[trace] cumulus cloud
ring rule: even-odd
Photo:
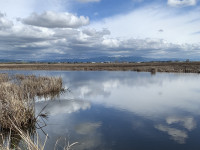
[[[30,15],[30,16],[26,18],[21,20],[24,24],[41,27],[52,28],[77,28],[82,26],[90,24],[89,23],[89,18],[87,17],[81,16],[79,17],[70,13],[58,13],[50,11],[48,11],[41,14],[34,13]]]
[[[158,58],[164,57],[173,58],[190,58],[199,56],[200,44],[198,38],[200,34],[190,34],[199,31],[200,21],[195,13],[184,14],[183,16],[179,16],[171,17],[169,13],[159,8],[158,9],[150,9],[148,6],[148,9],[141,8],[129,14],[106,19],[99,24],[98,23],[83,27],[82,26],[89,24],[89,19],[86,17],[81,17],[68,13],[59,13],[48,11],[41,14],[33,14],[28,17],[20,20],[24,23],[10,21],[4,14],[0,14],[0,46],[1,58],[26,59],[36,59],[34,60],[49,58],[59,59],[62,58],[87,57],[102,56],[114,56],[118,55],[125,56],[140,56]],[[195,19],[195,24],[190,22]],[[184,27],[180,28],[181,23]]]
[[[181,57],[187,57],[189,53],[190,56],[195,56],[199,53],[200,45],[198,44],[175,44],[159,39],[152,39],[148,38],[144,39],[133,39],[135,38],[125,39],[111,38],[109,37],[111,33],[108,29],[97,30],[93,28],[78,29],[74,28],[40,28],[32,26],[23,25],[19,26],[14,25],[6,30],[1,30],[0,35],[0,49],[2,58],[8,57],[12,57],[14,59],[41,59],[48,57],[49,58],[53,57],[54,59],[59,58],[67,58],[80,56],[85,57],[101,56],[112,55],[128,55],[152,57],[180,57],[180,51],[181,53]],[[1,28],[9,27],[4,24]]]
[[[120,46],[120,41],[116,39],[104,39],[102,42],[102,44],[108,47],[115,48],[116,46],[116,48]]]
[[[110,35],[111,34],[109,30],[105,28],[103,29],[101,30],[103,31],[97,31],[96,29],[88,28],[86,29],[85,30],[84,28],[83,33],[89,35],[87,36],[92,36],[101,35],[99,36]]]
[[[8,20],[6,17],[6,15],[0,12],[0,30],[2,30],[7,29],[12,27],[13,25],[12,21]]]
[[[83,3],[94,2],[100,2],[102,0],[76,0]]]
[[[13,26],[12,28],[8,28],[8,30],[2,30],[0,33],[0,42],[1,46],[0,49],[2,58],[6,57],[10,57],[18,59],[24,58],[29,59],[40,59],[48,57],[49,58],[53,57],[54,58],[78,57],[77,56],[87,57],[113,55],[128,55],[152,57],[163,57],[163,55],[169,57],[180,57],[180,51],[181,53],[181,57],[191,56],[195,56],[199,53],[200,45],[198,44],[182,44],[182,45],[170,43],[159,39],[124,39],[110,38],[110,31],[106,29],[101,30],[91,29],[88,28],[83,30],[70,28],[36,28],[38,27],[23,25],[25,26]]]
[[[175,7],[184,6],[192,6],[196,5],[196,0],[168,0],[168,5]]]
[[[68,0],[32,0],[28,1],[24,0],[16,0],[16,5],[12,6],[13,0],[2,0],[0,3],[0,8],[2,12],[7,12],[7,15],[0,13],[0,45],[1,58],[11,58],[16,59],[30,58],[37,59],[48,58],[85,57],[119,55],[128,56],[163,57],[168,57],[189,58],[199,56],[200,45],[199,40],[200,36],[199,31],[200,22],[199,17],[199,9],[190,10],[186,13],[182,13],[179,9],[171,9],[158,5],[152,4],[137,8],[126,14],[114,16],[95,22],[88,26],[90,21],[88,17],[75,15],[70,13],[60,13],[64,11],[61,6],[66,6],[65,10],[68,9],[71,4],[76,4]],[[189,5],[194,5],[198,2],[194,0],[168,0],[169,5],[173,6],[178,5],[184,6]],[[79,2],[100,2],[100,0],[79,0]],[[19,16],[21,22],[16,22],[16,20],[10,20]],[[37,12],[30,15],[28,15],[33,12]],[[140,0],[132,0],[135,1],[142,1]]]

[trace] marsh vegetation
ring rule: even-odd
[[[69,63],[55,63],[51,64],[45,63],[41,63],[13,64],[0,64],[0,70],[71,70],[75,71],[73,70],[96,71],[100,71],[104,70],[111,71],[130,71],[145,72],[149,72],[153,73],[158,72],[164,72],[185,73],[200,73],[200,62],[189,62],[185,61],[187,62],[142,62],[138,63],[136,62],[128,63],[130,62],[118,63],[77,63],[73,64]]]
[[[25,75],[15,74],[17,75],[0,74],[0,129],[3,131],[10,131],[1,133],[10,133],[8,134],[2,134],[2,137],[7,137],[8,141],[11,142],[11,148],[17,146],[16,142],[17,143],[22,139],[26,143],[27,149],[31,150],[44,149],[44,146],[40,146],[39,144],[35,145],[35,144],[31,138],[31,135],[26,132],[35,130],[35,125],[37,122],[38,116],[35,116],[35,100],[38,98],[54,98],[55,96],[59,96],[60,92],[64,91],[62,84],[62,78],[60,77],[34,76],[36,75]],[[0,148],[8,150],[10,148],[4,138],[2,140]],[[45,117],[45,114],[40,113],[39,116]]]

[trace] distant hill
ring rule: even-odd
[[[52,61],[57,62],[68,62],[72,63],[76,62],[79,63],[84,62],[82,63],[93,62],[98,62],[96,63],[105,62],[144,62],[151,61],[154,59],[150,59],[141,57],[111,57],[103,56],[101,57],[88,58],[84,58],[76,59],[78,58],[70,59],[64,59],[52,60],[51,63]]]
[[[85,58],[75,58],[69,59],[71,58],[65,59],[54,59],[42,60],[39,61],[43,62],[56,62],[54,63],[61,62],[78,63],[97,62],[95,63],[108,62],[144,62],[161,61],[185,61],[186,59],[169,58],[156,59],[154,58],[138,57],[134,56],[122,57],[123,56],[117,57],[101,56],[101,57]]]
[[[19,59],[15,60],[7,59],[0,59],[0,62],[3,63],[14,62],[19,63],[28,62],[26,63],[43,62],[60,63],[64,62],[73,63],[88,63],[94,62],[98,63],[105,62],[144,62],[161,61],[185,61],[186,59],[168,58],[164,58],[158,59],[142,57],[137,57],[133,56],[123,57],[122,56],[118,57],[100,56],[102,57],[85,58],[75,58],[57,59],[50,59],[30,60],[25,60]],[[190,61],[194,61],[196,60],[192,60]]]

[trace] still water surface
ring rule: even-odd
[[[40,112],[44,106],[48,105],[45,110],[48,114],[48,119],[45,121],[47,125],[42,131],[38,129],[40,137],[45,137],[43,131],[47,133],[49,137],[46,146],[46,150],[53,150],[56,142],[60,139],[57,145],[57,149],[62,149],[65,141],[72,143],[79,142],[72,148],[76,150],[148,150],[200,150],[200,75],[196,74],[184,74],[158,73],[154,76],[149,73],[125,72],[112,72],[104,71],[100,72],[68,71],[18,71],[14,73],[34,74],[41,75],[62,76],[65,88],[69,90],[54,101],[47,101],[41,100],[36,103],[36,114]]]

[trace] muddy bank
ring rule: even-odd
[[[105,70],[110,71],[129,71],[148,72],[153,72],[151,73],[160,72],[168,72],[187,73],[200,73],[200,62],[149,62],[147,63],[89,63],[83,64],[85,63],[73,64],[62,63],[52,64],[45,63],[39,64],[40,63],[28,64],[0,64],[0,70],[75,70],[80,71],[78,70],[91,71],[101,71]]]

